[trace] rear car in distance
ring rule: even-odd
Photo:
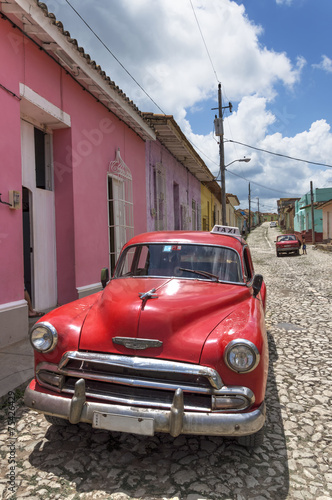
[[[297,255],[299,255],[301,244],[298,238],[293,234],[283,234],[278,236],[275,242],[276,244],[276,254],[278,258],[281,254],[288,254],[293,253]]]
[[[145,233],[132,238],[123,248],[111,280],[103,276],[104,290],[93,295],[60,307],[41,318],[31,330],[30,337],[35,352],[35,377],[25,391],[25,402],[28,407],[43,413],[48,421],[57,424],[86,422],[96,428],[147,435],[162,432],[177,436],[181,434],[221,436],[236,438],[240,444],[250,447],[260,445],[263,439],[265,418],[265,395],[268,367],[268,347],[265,323],[266,286],[261,275],[255,274],[249,247],[236,228],[217,226],[210,232],[196,231],[172,231]]]

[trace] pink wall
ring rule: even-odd
[[[109,163],[115,159],[115,152],[120,148],[121,157],[130,169],[133,177],[134,225],[136,234],[146,231],[145,154],[145,143],[141,138],[73,80],[56,62],[29,40],[25,40],[18,30],[14,30],[9,22],[0,18],[0,54],[2,66],[1,84],[19,96],[19,83],[22,83],[71,116],[71,128],[55,130],[53,136],[56,224],[58,300],[60,304],[77,297],[75,288],[99,282],[101,268],[107,266],[109,253],[108,238],[107,176]],[[22,211],[13,211],[4,205],[0,205],[0,282],[7,285],[0,287],[0,303],[23,299],[23,260]],[[20,101],[0,88],[1,119],[0,124],[0,150],[2,160],[0,190],[3,200],[8,201],[8,189],[22,190],[20,130]]]
[[[75,234],[74,238],[76,273],[76,286],[82,286],[99,281],[101,268],[108,266],[109,245],[108,240],[107,174],[110,162],[114,160],[116,151],[120,148],[121,157],[131,171],[133,177],[134,225],[136,234],[146,230],[145,162],[145,142],[141,139],[113,114],[109,112],[91,96],[80,88],[71,80],[63,89],[64,110],[71,115],[71,146],[66,145],[65,152],[65,162],[72,168],[73,188],[73,203]]]
[[[21,190],[22,185],[21,162],[20,125],[20,100],[9,92],[19,95],[17,78],[14,77],[18,69],[15,65],[14,57],[15,53],[13,46],[14,41],[9,24],[0,19],[0,42],[1,78],[0,82],[8,91],[0,87],[0,156],[1,160],[0,183],[1,200],[8,202],[8,190]],[[21,210],[11,210],[6,204],[0,204],[0,304],[22,300],[24,296],[22,215]]]

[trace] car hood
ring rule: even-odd
[[[246,286],[193,280],[150,278],[124,278],[111,281],[87,315],[81,332],[79,349],[83,350],[152,357],[198,363],[205,341],[214,328],[246,300],[251,298],[250,290]],[[125,346],[114,342],[114,337],[156,340],[161,342],[160,346],[145,346],[141,339],[135,346]]]

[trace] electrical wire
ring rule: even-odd
[[[99,41],[118,63],[128,75],[151,101],[164,115],[166,114],[160,107],[131,74],[97,34],[79,13],[68,0],[65,0],[70,7]],[[229,142],[248,147],[255,150],[301,162],[332,168],[332,165],[309,161],[270,151],[252,146],[226,138],[224,142]],[[208,56],[217,81],[219,84],[219,80],[208,49],[191,0],[189,0],[191,5],[196,22],[199,30]],[[261,187],[278,193],[289,194],[282,191],[276,190],[250,180],[240,175],[226,169],[229,173]],[[193,142],[188,139],[191,144],[211,162],[219,167],[215,162],[196,146]]]
[[[292,196],[292,197],[296,197],[293,193],[289,193],[284,191],[277,190],[263,185],[256,182],[248,179],[240,175],[230,171],[226,169],[226,171],[230,174],[241,178],[252,184],[254,184],[265,189],[276,192],[276,193],[280,193]]]
[[[289,193],[284,191],[277,190],[263,185],[249,179],[245,177],[235,173],[225,168],[226,171],[230,174],[241,178],[246,181],[268,190],[269,190],[287,195],[294,196],[293,193]],[[198,151],[210,161],[210,162],[218,167],[218,173],[215,177],[215,180],[219,181],[218,180],[217,178],[220,173],[220,165],[218,165],[215,161],[210,158],[197,146],[189,139],[188,140],[197,151]]]
[[[111,51],[108,47],[97,34],[90,26],[74,7],[73,7],[69,1],[70,0],[65,0],[66,2],[82,21],[98,40],[111,55],[118,63],[129,76],[136,84],[142,91],[151,101],[161,112],[162,114],[166,115],[166,114],[153,99],[138,82],[125,67],[121,62]]]
[[[332,168],[332,165],[316,162],[311,161],[289,156],[284,154],[273,152],[260,148],[259,148],[242,143],[243,142],[236,141],[229,139],[225,139],[224,142],[229,142],[241,145],[259,151],[267,153],[273,155],[277,156],[282,157],[296,161],[302,162],[325,167]]]
[[[194,16],[199,30],[209,59],[214,73],[218,84],[219,83],[220,83],[214,66],[212,60],[206,43],[197,17],[191,0],[189,0],[191,5]]]

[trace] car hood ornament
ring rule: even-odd
[[[157,347],[161,347],[163,344],[163,342],[158,340],[152,339],[144,339],[125,337],[113,337],[112,339],[115,344],[122,345],[129,349],[142,350],[149,348]]]
[[[143,310],[145,306],[148,299],[153,299],[158,298],[158,295],[155,294],[156,290],[155,288],[152,289],[144,293],[139,293],[139,296],[142,301],[142,305],[141,309]]]

